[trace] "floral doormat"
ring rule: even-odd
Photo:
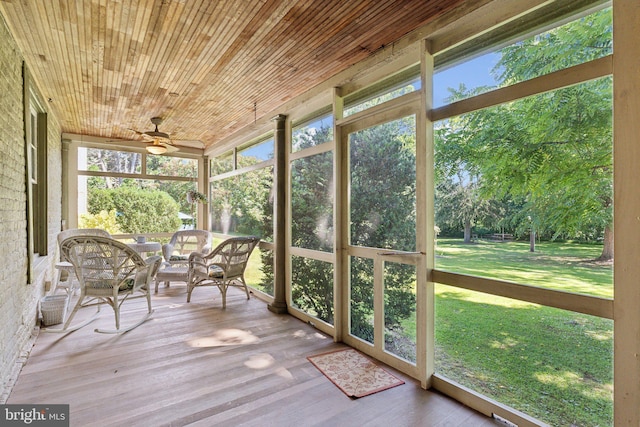
[[[365,396],[403,384],[403,380],[399,379],[378,366],[365,357],[354,349],[345,349],[307,357],[308,360],[349,397],[357,398]]]

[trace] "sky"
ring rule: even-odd
[[[499,60],[499,54],[495,53],[489,53],[450,68],[444,70],[435,74],[433,79],[434,93],[434,107],[442,106],[446,104],[445,99],[451,95],[447,89],[450,87],[458,88],[460,83],[464,83],[468,90],[481,86],[494,86],[496,83],[490,72]]]

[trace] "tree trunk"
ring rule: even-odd
[[[464,221],[464,243],[471,243],[471,221],[466,219]]]
[[[533,228],[530,231],[530,252],[535,252],[535,242],[536,234]]]
[[[614,233],[613,229],[611,225],[607,225],[605,228],[603,245],[603,249],[601,254],[597,261],[608,261],[613,260],[614,256]]]

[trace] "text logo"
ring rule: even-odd
[[[25,426],[67,427],[69,427],[69,404],[60,404],[42,405],[38,404],[34,405],[30,404],[9,404],[5,405],[0,405],[0,427]]]

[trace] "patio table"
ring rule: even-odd
[[[148,242],[140,243],[137,242],[133,243],[127,243],[127,245],[145,257],[148,252],[159,252],[161,249],[161,245],[159,242],[147,241]]]

